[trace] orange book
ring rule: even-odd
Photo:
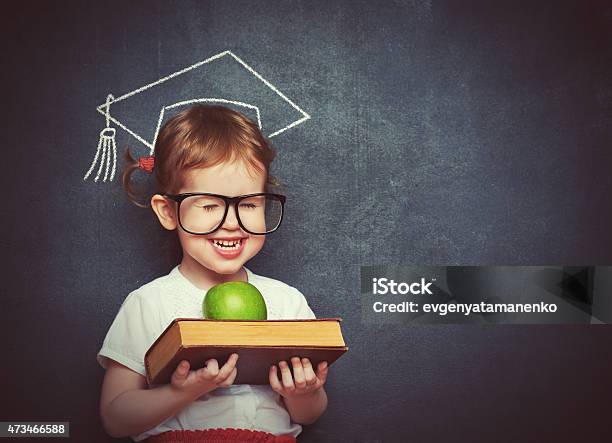
[[[331,318],[291,320],[221,320],[186,318],[178,318],[173,321],[149,348],[145,355],[145,364],[148,384],[153,385],[169,383],[172,375],[181,360],[189,360],[191,370],[200,369],[209,358],[217,359],[220,367],[226,362],[231,353],[238,352],[237,376],[233,384],[269,384],[269,367],[285,359],[291,367],[290,359],[294,356],[309,358],[315,370],[319,362],[325,361],[330,365],[348,350],[341,333],[341,318]]]

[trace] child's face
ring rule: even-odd
[[[213,233],[206,235],[193,235],[178,227],[178,233],[184,255],[183,262],[187,259],[192,260],[207,269],[217,274],[234,274],[240,271],[243,264],[257,254],[263,247],[265,240],[265,235],[252,235],[242,230],[238,223],[233,205],[228,208],[227,216],[222,226]],[[265,182],[265,173],[259,173],[255,171],[249,171],[242,161],[231,163],[222,163],[216,166],[189,170],[184,177],[184,184],[178,193],[199,192],[213,193],[232,197],[252,193],[264,192]],[[230,256],[213,243],[213,239],[235,239],[240,237],[242,242],[240,253],[234,257]]]

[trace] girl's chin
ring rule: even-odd
[[[245,261],[246,260],[225,260],[222,258],[215,258],[206,257],[207,259],[202,260],[192,256],[193,263],[196,267],[189,266],[196,272],[212,272],[218,274],[226,275],[236,273],[240,271]],[[196,270],[199,264],[200,269]]]
[[[239,272],[242,266],[241,264],[240,266],[228,268],[229,267],[216,267],[215,269],[211,269],[218,274],[223,275],[230,275],[235,274]]]
[[[210,267],[206,266],[209,269],[219,274],[226,275],[236,273],[240,271],[245,261],[236,259],[234,260],[229,260],[217,259],[213,262],[212,262]]]

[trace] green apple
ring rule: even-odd
[[[258,289],[253,285],[247,282],[239,281],[235,282],[227,282],[215,285],[208,290],[203,301],[203,313],[205,318],[216,319],[251,320],[267,320],[267,310],[264,298]]]

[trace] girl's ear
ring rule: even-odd
[[[174,202],[165,198],[159,194],[154,194],[151,199],[151,206],[153,210],[157,216],[161,224],[165,229],[169,230],[173,230],[177,228],[177,224],[175,208]]]

